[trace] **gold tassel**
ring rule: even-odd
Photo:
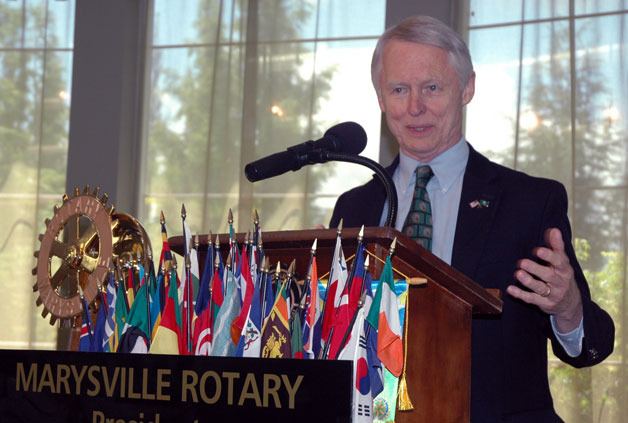
[[[406,376],[405,371],[399,381],[398,392],[398,411],[410,411],[414,409],[414,407],[408,393],[407,387]]]
[[[406,304],[403,341],[404,347],[403,370],[398,387],[398,411],[410,411],[414,409],[413,405],[408,392],[406,377],[407,349],[407,342],[408,338],[407,336],[409,321],[409,299],[408,301],[410,285],[406,293],[406,298],[405,300]]]

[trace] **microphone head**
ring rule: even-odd
[[[348,121],[336,125],[328,129],[323,137],[332,141],[330,150],[334,152],[355,155],[360,154],[364,149],[367,143],[367,136],[365,131],[362,126],[354,122]]]

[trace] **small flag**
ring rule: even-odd
[[[92,347],[93,340],[93,336],[91,326],[91,318],[89,312],[88,305],[84,297],[81,297],[83,308],[82,321],[79,344],[79,351],[86,352],[90,352]]]
[[[262,330],[262,347],[261,356],[264,358],[291,358],[290,339],[291,341],[290,331],[288,309],[286,298],[286,283],[283,283],[279,289],[275,301],[268,318]]]
[[[371,393],[369,370],[367,355],[367,341],[365,333],[365,321],[364,308],[359,308],[352,330],[350,339],[339,355],[338,359],[345,360],[350,360],[354,362],[353,387],[354,387],[352,411],[353,415],[352,422],[373,422],[373,401]]]
[[[150,353],[163,354],[171,354],[178,355],[182,349],[180,329],[181,321],[181,317],[178,298],[177,285],[177,277],[175,268],[171,268],[168,274],[168,293],[165,304],[160,323],[149,351]]]
[[[203,276],[200,284],[195,306],[195,313],[198,317],[194,320],[193,335],[193,351],[194,355],[199,355],[208,356],[211,351],[211,343],[212,339],[211,326],[212,320],[210,302],[210,285],[213,282],[209,276],[212,271],[212,260],[208,259],[205,263],[206,268],[204,270]],[[207,256],[213,255],[209,250]]]
[[[401,328],[398,309],[398,304],[395,290],[392,266],[389,256],[387,257],[374,300],[368,315],[367,319],[372,327],[376,328],[378,335],[377,345],[378,351],[378,356],[387,369],[395,376],[400,376],[403,366],[403,345],[401,337]]]
[[[225,281],[226,288],[223,303],[218,313],[214,327],[214,338],[212,348],[212,356],[234,356],[238,345],[233,342],[231,335],[231,325],[238,315],[241,307],[239,290],[236,283],[235,277],[228,265],[225,269]]]
[[[103,341],[103,351],[108,352],[114,352],[117,348],[117,337],[115,333],[116,327],[115,318],[117,298],[117,293],[114,279],[113,272],[109,272],[106,290],[107,313],[105,325],[105,333]]]
[[[118,348],[118,352],[135,353],[147,353],[148,351],[150,342],[148,338],[149,328],[148,296],[147,292],[148,288],[148,284],[143,284],[139,289],[135,300],[128,315],[126,324],[120,339],[120,344]]]
[[[354,274],[351,284],[346,284],[340,299],[340,304],[336,307],[333,325],[333,335],[329,340],[329,349],[328,358],[335,359],[349,340],[352,332],[352,322],[358,310],[358,302],[361,297],[365,287],[364,280],[364,247],[360,246],[357,251],[352,273]]]
[[[258,286],[254,288],[254,293],[247,319],[242,332],[239,343],[237,356],[248,357],[260,357],[261,349],[261,335],[262,321],[261,298],[260,284],[258,282]],[[262,272],[259,277],[265,277]]]
[[[306,308],[303,329],[303,344],[304,358],[314,359],[315,357],[314,345],[320,345],[320,330],[315,334],[315,328],[316,322],[320,320],[321,311],[319,293],[319,284],[316,258],[314,255],[312,262],[310,280],[310,286],[308,290],[308,297],[306,303]]]
[[[163,302],[161,296],[165,289],[164,290],[165,279],[164,274],[160,272],[156,278],[152,271],[149,280],[150,293],[149,298],[150,320],[151,327],[150,328],[150,333],[151,341],[154,339],[156,332],[161,320],[161,305]]]
[[[126,323],[128,311],[127,299],[123,280],[118,282],[118,289],[116,297],[115,310],[115,340],[112,351],[117,351],[119,345],[119,341],[122,335],[122,332]]]
[[[105,338],[106,312],[106,304],[102,300],[97,314],[96,322],[93,333],[92,342],[90,349],[91,352],[104,352],[103,345]]]
[[[256,290],[250,270],[250,265],[246,250],[246,248],[243,248],[239,262],[239,280],[242,293],[242,304],[238,315],[231,325],[231,333],[234,344],[238,344],[240,337],[244,330],[253,299],[254,294]]]
[[[340,305],[340,301],[342,294],[345,290],[345,286],[348,275],[347,266],[341,244],[341,239],[338,235],[332,260],[332,265],[329,276],[327,288],[326,299],[324,307],[324,313],[321,332],[321,338],[323,343],[327,344],[331,328],[336,316],[336,308]]]

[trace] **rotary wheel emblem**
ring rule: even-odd
[[[110,269],[114,245],[113,240],[113,231],[117,225],[118,220],[112,219],[113,206],[107,206],[107,194],[98,199],[98,189],[91,191],[86,186],[82,193],[76,188],[73,196],[63,195],[63,204],[59,207],[55,206],[52,219],[47,219],[45,233],[39,236],[41,243],[40,250],[35,252],[37,264],[32,273],[37,277],[33,290],[39,293],[37,305],[43,304],[42,316],[46,317],[50,312],[51,316],[50,324],[54,324],[57,319],[69,319],[82,313],[81,293],[89,304],[95,299]]]
[[[50,323],[55,324],[58,319],[69,321],[71,326],[81,325],[79,317],[83,311],[81,299],[81,294],[90,305],[102,290],[108,273],[115,269],[132,269],[137,272],[137,264],[141,262],[146,270],[152,264],[152,252],[149,238],[141,224],[132,216],[121,213],[114,213],[114,205],[107,205],[108,198],[107,193],[98,198],[99,188],[91,191],[87,185],[82,192],[76,187],[73,196],[63,195],[63,205],[54,207],[53,219],[46,219],[46,232],[39,236],[41,243],[40,250],[34,253],[38,263],[32,272],[37,279],[32,289],[39,294],[36,302],[38,306],[43,304],[42,316],[46,317],[51,314]]]

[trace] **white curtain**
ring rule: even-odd
[[[628,391],[626,384],[626,252],[628,205],[626,153],[628,149],[627,127],[628,107],[628,71],[626,64],[628,53],[628,12],[625,1],[575,1],[523,0],[506,2],[483,0],[470,0],[469,43],[477,74],[475,98],[468,107],[466,118],[466,136],[476,148],[503,164],[534,175],[557,179],[566,186],[570,199],[570,215],[577,253],[587,276],[594,299],[612,315],[616,326],[615,351],[603,364],[588,369],[576,370],[553,358],[549,364],[551,387],[558,412],[567,422],[625,422]]]
[[[149,79],[143,194],[140,217],[152,236],[157,236],[160,210],[164,211],[168,227],[179,234],[181,203],[185,203],[192,231],[202,233],[225,233],[229,208],[234,209],[236,230],[244,232],[252,228],[251,214],[255,208],[259,211],[263,230],[297,229],[327,223],[337,194],[370,177],[369,172],[351,166],[317,165],[253,184],[244,178],[243,169],[246,163],[307,140],[320,138],[328,127],[351,119],[365,127],[370,139],[366,154],[376,160],[379,149],[379,112],[375,92],[370,86],[370,58],[377,38],[384,28],[385,0],[362,0],[358,1],[210,0],[185,1],[158,0],[153,3]]]
[[[3,302],[0,308],[0,348],[55,348],[56,333],[40,315],[41,307],[36,309],[32,287],[36,280],[30,270],[35,266],[34,251],[40,249],[37,235],[45,230],[44,219],[51,216],[53,204],[60,204],[65,188],[74,19],[74,1],[24,0],[0,2],[0,215],[2,222],[0,226],[0,275]]]

